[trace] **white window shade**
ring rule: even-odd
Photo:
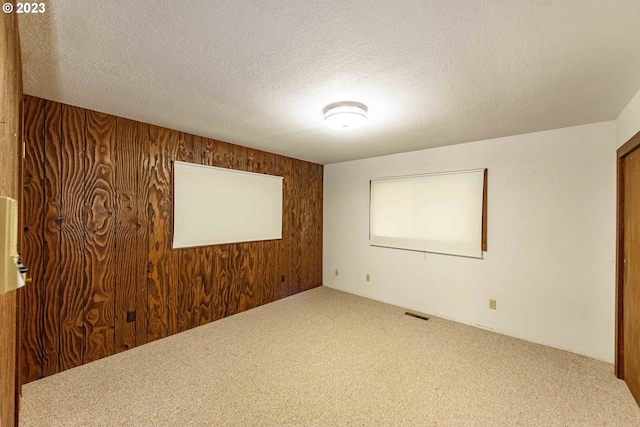
[[[173,248],[178,248],[251,241],[282,239],[282,177],[193,164],[175,161],[173,171]]]
[[[377,246],[482,258],[483,209],[485,169],[379,179],[371,180],[370,207],[370,245]]]

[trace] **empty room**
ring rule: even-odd
[[[53,0],[31,3],[3,2],[0,54],[3,132],[0,147],[0,426],[640,426],[640,2],[633,0],[409,0],[405,1],[129,0]]]

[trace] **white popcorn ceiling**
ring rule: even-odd
[[[226,1],[91,1],[49,0],[45,15],[20,15],[24,89],[27,94],[323,164],[614,119],[640,87],[640,0],[537,0],[313,1],[295,0],[263,1],[236,0]],[[370,111],[366,126],[352,131],[334,131],[323,124],[322,108],[329,103],[347,100],[365,103]]]

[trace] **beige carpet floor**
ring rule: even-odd
[[[25,426],[319,426],[640,426],[640,411],[624,383],[613,376],[613,365],[438,318],[425,321],[407,316],[401,308],[322,287],[25,385],[20,425]]]

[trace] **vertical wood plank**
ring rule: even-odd
[[[251,148],[246,148],[246,161],[245,159],[246,167],[246,171],[251,172],[257,173],[261,173],[261,151]]]
[[[87,286],[85,294],[85,340],[84,363],[96,360],[114,353],[115,349],[114,332],[114,313],[115,309],[114,298],[115,260],[114,252],[115,240],[115,178],[114,161],[116,146],[116,117],[92,111],[86,111],[86,160],[85,205],[86,236],[85,267],[87,277],[91,278],[91,286]]]
[[[250,243],[235,243],[234,250],[230,251],[230,258],[232,273],[231,288],[229,294],[229,302],[228,315],[235,314],[245,310],[251,306],[252,291],[251,276],[251,265],[249,257],[249,247]],[[247,171],[248,165],[247,159],[248,151],[246,147],[230,144],[230,149],[232,154],[233,164],[232,168],[236,170]]]
[[[230,144],[221,141],[209,139],[207,144],[211,144],[213,148],[213,166],[224,168],[233,169],[233,154],[231,151]],[[203,150],[204,148],[205,140],[203,137]],[[203,162],[204,160],[204,150],[203,152]]]
[[[241,286],[239,289],[237,312],[241,312],[258,306],[257,299],[259,298],[256,280],[257,272],[258,252],[262,246],[260,242],[246,242],[238,244],[242,262],[242,269],[243,267]],[[233,150],[239,154],[240,162],[239,168],[244,171],[253,172],[257,169],[256,150],[249,148],[235,145]]]
[[[281,273],[280,268],[280,255],[282,251],[282,238],[269,241],[271,248],[269,252],[270,259],[267,263],[269,266],[269,290],[265,302],[271,302],[277,300],[278,298],[280,286],[280,277]],[[271,153],[266,153],[264,163],[266,172],[278,176],[282,176],[282,171],[276,164],[281,157]],[[284,234],[284,223],[282,229]]]
[[[299,290],[303,291],[311,289],[311,275],[313,259],[312,238],[313,240],[313,213],[312,186],[310,168],[310,164],[302,161],[298,161],[298,170],[297,179],[300,184],[298,187],[299,205],[299,210],[298,215],[300,228],[298,241],[299,243]]]
[[[231,245],[213,245],[214,259],[214,273],[213,306],[213,319],[216,320],[222,319],[228,315],[228,306],[230,283],[229,251]]]
[[[231,169],[245,171],[247,170],[247,165],[246,161],[247,155],[247,149],[248,148],[232,144],[228,144],[231,163],[232,161]]]
[[[276,300],[278,297],[278,291],[280,282],[278,258],[279,258],[281,243],[281,239],[264,241],[259,255],[257,276],[259,281],[260,291],[260,299],[259,304],[266,304]],[[261,152],[261,172],[270,175],[277,175],[275,165],[275,155],[267,152]]]
[[[281,267],[285,276],[285,281],[281,283],[281,292],[280,299],[292,295],[293,290],[296,286],[296,276],[294,271],[296,254],[294,250],[295,245],[296,227],[295,219],[296,205],[294,197],[295,187],[296,183],[294,173],[293,159],[287,157],[283,159],[282,168],[283,166],[284,185],[283,194],[284,200],[283,223],[284,228],[283,239],[284,265]]]
[[[315,200],[313,174],[313,165],[307,162],[303,162],[305,173],[305,193],[303,197],[305,205],[305,217],[303,231],[304,238],[303,245],[306,252],[306,257],[303,256],[303,261],[305,261],[305,290],[313,288],[313,274],[315,258],[315,249],[314,245],[315,239],[315,226],[316,222],[315,213]]]
[[[201,320],[208,317],[212,319],[211,311],[211,307],[208,307],[209,311],[207,317],[207,306],[203,304],[205,297],[205,288],[203,270],[203,261],[207,250],[211,251],[211,247],[199,247],[194,250],[192,262],[192,272],[185,272],[192,280],[192,285],[191,289],[192,293],[192,299],[191,316],[189,328],[197,327],[201,324]],[[210,139],[193,136],[194,158],[194,162],[201,164],[208,164],[207,159],[213,156],[213,146],[209,147]]]
[[[195,277],[195,285],[194,289],[197,289],[197,298],[194,297],[194,309],[198,314],[193,320],[193,326],[200,326],[211,322],[214,318],[213,298],[214,286],[214,247],[208,246],[201,248],[197,248],[195,256],[196,260],[194,267]],[[213,140],[206,138],[196,138],[194,140],[194,148],[198,147],[197,151],[200,156],[194,160],[199,163],[211,166],[215,165],[215,144]]]
[[[147,341],[150,342],[167,335],[168,329],[167,309],[168,273],[165,258],[167,250],[166,239],[169,233],[168,201],[169,170],[165,167],[166,163],[164,159],[168,150],[168,144],[167,131],[156,126],[149,125],[149,203],[148,210],[149,232],[149,267],[147,284],[148,306],[148,328]]]
[[[0,96],[2,100],[0,104],[0,166],[0,194],[21,201],[20,181],[21,163],[17,154],[22,151],[22,138],[19,115],[22,93],[22,88],[18,25],[18,18],[16,14],[10,13],[0,17]],[[22,289],[0,294],[0,425],[7,426],[18,425],[20,384],[19,380],[20,364],[17,353],[20,349],[19,341],[21,333],[18,329],[21,311],[16,305],[21,298]],[[18,241],[21,242],[22,232],[18,231]]]
[[[213,246],[206,246],[198,255],[195,265],[197,275],[196,277],[202,285],[202,292],[200,295],[199,314],[200,313],[197,326],[204,325],[213,321],[214,317],[213,299],[214,285],[215,257],[215,251]]]
[[[137,130],[137,139],[136,162],[137,166],[136,183],[136,207],[137,215],[136,252],[135,256],[136,262],[136,318],[135,322],[136,336],[136,346],[147,343],[148,324],[148,305],[147,284],[149,257],[149,239],[148,235],[149,229],[148,217],[150,172],[149,165],[149,125],[144,123],[136,122]]]
[[[228,260],[229,282],[229,288],[227,294],[225,316],[230,316],[240,312],[240,302],[242,293],[245,287],[246,279],[245,277],[248,264],[246,254],[242,249],[242,244],[229,244]]]
[[[214,255],[214,271],[213,294],[214,307],[213,305],[214,321],[228,316],[229,296],[232,284],[230,270],[230,259],[231,249],[235,246],[232,244],[225,244],[223,245],[216,245],[213,247]],[[234,164],[234,158],[230,144],[212,139],[214,157],[213,166],[232,169]]]
[[[184,331],[192,327],[194,313],[199,313],[194,310],[194,297],[197,287],[201,286],[201,280],[197,280],[199,261],[196,257],[197,249],[185,248],[177,251],[179,258],[179,289],[178,318],[178,332]]]
[[[176,131],[169,130],[169,149],[166,157],[167,165],[170,173],[169,178],[168,193],[167,197],[169,201],[168,208],[169,233],[166,237],[167,252],[166,253],[166,260],[168,267],[169,280],[168,285],[168,301],[167,314],[168,318],[167,331],[167,335],[172,335],[178,332],[178,315],[179,293],[179,255],[178,251],[172,250],[173,220],[173,211],[172,207],[173,201],[172,174],[173,166],[173,161],[178,159],[180,146],[180,141],[181,135],[186,135]]]
[[[15,424],[19,426],[20,405],[20,401],[22,394],[22,380],[21,375],[22,369],[21,364],[22,360],[21,353],[23,337],[22,333],[24,288],[20,288],[15,294],[15,316],[10,323],[12,332],[14,332],[15,339],[13,345],[13,351],[0,350],[5,355],[13,354],[13,369],[5,367],[1,359],[0,364],[4,366],[0,370],[7,375],[9,371],[13,373],[14,389],[14,397],[13,401],[14,419]],[[17,121],[16,144],[10,148],[16,155],[14,168],[17,168],[17,174],[15,182],[16,193],[16,198],[19,207],[18,218],[18,251],[20,254],[24,247],[23,228],[24,221],[23,204],[24,199],[22,186],[23,184],[24,128],[24,96],[22,90],[20,78],[20,84],[18,90],[14,89],[18,106],[16,117]],[[0,335],[6,334],[6,330],[2,332],[3,326],[7,324],[0,319]],[[19,46],[15,46],[18,58],[20,57],[20,51]],[[0,338],[0,342],[8,342],[7,337]],[[16,33],[16,38],[20,38]],[[21,70],[21,66],[16,68]],[[8,172],[8,168],[4,170]]]
[[[60,139],[61,121],[61,104],[55,102],[47,101],[45,105],[45,178],[44,182],[45,198],[44,237],[44,275],[44,299],[43,358],[43,375],[47,376],[59,372],[60,303],[60,168],[61,144]]]
[[[238,303],[238,313],[258,306],[259,292],[257,281],[258,265],[259,251],[262,246],[262,242],[250,242],[239,245],[242,252],[243,266],[243,280]]]
[[[44,188],[44,112],[45,100],[28,96],[25,102],[25,149],[23,195],[24,246],[22,253],[25,265],[29,267],[29,274],[32,279],[32,283],[24,288],[23,307],[23,341],[21,354],[22,360],[22,383],[28,383],[43,376],[43,345],[42,341],[43,325],[43,301],[42,297],[44,285],[43,272],[44,237],[43,224],[45,199]]]
[[[309,243],[312,261],[310,267],[309,277],[310,283],[309,288],[314,288],[320,286],[322,282],[322,187],[323,183],[322,178],[323,170],[321,165],[308,163],[309,170],[310,194],[309,192],[311,222],[310,239]]]
[[[178,250],[172,250],[173,268],[178,268],[178,273],[177,294],[178,298],[177,313],[177,332],[185,331],[191,327],[194,295],[195,277],[194,266],[196,249],[192,248],[186,248]],[[192,163],[194,162],[194,136],[187,134],[181,132],[179,135],[179,144],[177,160]]]
[[[272,160],[267,165],[274,175],[283,177],[283,203],[282,214],[283,218],[282,231],[282,238],[273,241],[273,254],[275,267],[274,276],[271,292],[271,300],[270,302],[281,298],[281,289],[284,282],[282,276],[286,274],[286,269],[282,267],[286,264],[286,258],[284,254],[284,241],[287,231],[285,221],[286,212],[285,207],[285,185],[284,180],[283,157],[270,154]]]
[[[288,201],[288,195],[290,183],[290,177],[287,175],[290,168],[290,158],[284,157],[277,157],[274,163],[276,175],[283,177],[283,209],[282,214],[283,226],[282,238],[279,245],[277,284],[276,299],[280,299],[287,296],[287,290],[289,262],[289,252],[288,247],[289,241],[290,205]]]
[[[254,294],[253,301],[253,308],[264,304],[264,291],[265,267],[263,263],[265,259],[264,256],[266,241],[259,241],[257,242],[253,242],[250,246],[250,250],[254,259],[252,271],[253,277],[253,290]],[[247,169],[249,172],[265,174],[264,173],[263,155],[265,154],[261,151],[249,148],[247,152],[248,165]]]
[[[0,425],[14,426],[14,416],[18,414],[14,407],[18,404],[16,398],[16,387],[14,375],[16,367],[15,351],[16,341],[16,305],[17,291],[0,294],[0,351],[0,371],[2,374],[0,377]],[[5,164],[5,159],[0,158],[0,165]]]
[[[115,353],[135,347],[136,343],[136,326],[134,322],[127,322],[127,315],[129,311],[135,312],[137,307],[136,301],[137,285],[136,257],[131,255],[137,251],[137,198],[136,179],[138,168],[136,150],[140,149],[137,143],[138,126],[136,122],[118,117],[116,124],[115,181],[115,264],[117,268],[114,286],[115,312]]]
[[[249,268],[248,273],[248,283],[249,287],[245,293],[245,299],[241,303],[242,309],[245,310],[256,307],[262,304],[262,287],[260,281],[260,256],[264,250],[264,240],[247,243]],[[262,173],[262,152],[248,147],[246,156],[247,172]]]
[[[87,280],[85,276],[83,248],[85,240],[84,215],[85,147],[85,110],[63,104],[62,109],[62,142],[60,163],[61,177],[61,237],[60,258],[61,270],[60,274],[61,286],[60,331],[60,371],[83,364],[84,330],[84,293]]]
[[[173,295],[171,289],[170,221],[171,199],[170,188],[171,184],[170,163],[177,150],[177,137],[176,132],[156,126],[150,125],[149,166],[150,173],[149,182],[149,207],[148,211],[149,231],[149,268],[147,284],[148,304],[148,335],[147,340],[151,341],[168,336],[170,328],[170,317],[173,325],[174,315],[177,327],[177,301],[169,300]]]
[[[314,246],[316,253],[314,267],[314,287],[322,286],[322,271],[323,249],[323,169],[323,165],[314,165],[314,172],[313,177],[315,184],[315,204],[314,208],[316,216],[315,237]]]
[[[289,244],[289,257],[290,261],[289,266],[289,274],[292,280],[289,282],[288,295],[292,295],[301,291],[302,270],[301,259],[301,242],[302,232],[301,223],[304,207],[301,203],[302,199],[300,194],[303,192],[302,183],[302,170],[301,165],[302,161],[296,159],[292,159],[292,167],[291,171],[292,185],[288,196],[291,204],[290,234],[291,238]]]

